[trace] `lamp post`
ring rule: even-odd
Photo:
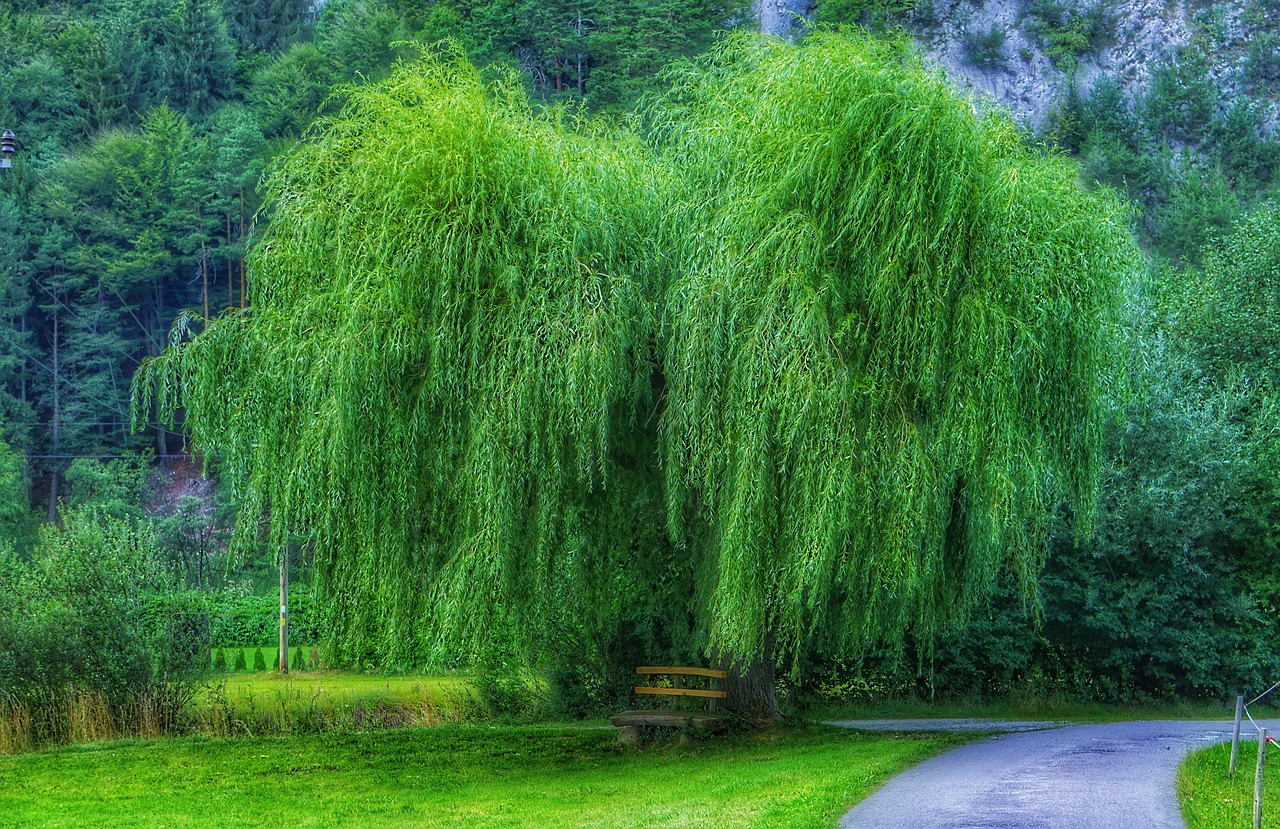
[[[0,136],[0,169],[10,169],[13,165],[13,158],[17,151],[17,142],[15,134],[10,129],[5,129]]]

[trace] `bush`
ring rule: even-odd
[[[62,529],[50,524],[42,527],[29,559],[19,558],[7,542],[0,542],[0,698],[30,713],[24,746],[79,739],[91,733],[106,735],[151,733],[170,729],[193,689],[191,674],[208,671],[207,648],[202,645],[193,658],[191,651],[201,639],[198,625],[159,623],[150,608],[169,601],[168,584],[156,553],[154,536],[149,527],[88,508],[64,511]]]
[[[0,605],[6,612],[1,620],[0,649],[6,653],[0,664],[0,692],[24,697],[46,695],[74,685],[104,691],[113,703],[121,702],[152,679],[152,664],[158,661],[158,632],[148,624],[144,601],[146,591],[161,589],[150,532],[112,518],[71,511],[66,514],[62,531],[50,525],[42,529],[32,561],[24,563],[10,552],[0,564]]]
[[[215,674],[226,674],[228,671],[228,665],[226,660],[225,649],[215,649],[212,669]]]
[[[301,647],[300,646],[295,649],[294,656],[292,662],[291,669],[297,671],[305,670],[305,664]]]
[[[259,672],[267,670],[267,667],[264,654],[261,647],[259,647],[254,650],[253,659],[253,670]]]
[[[963,38],[963,44],[969,59],[974,65],[987,68],[998,68],[1003,66],[1005,62],[1004,46],[1006,37],[1003,29],[993,23],[988,32],[966,32]]]
[[[237,647],[233,670],[236,672],[244,672],[248,670],[248,666],[246,660],[245,653],[243,648]]]
[[[1204,137],[1213,119],[1219,93],[1216,85],[1209,73],[1209,63],[1205,54],[1199,48],[1189,47],[1181,50],[1172,62],[1159,67],[1153,71],[1151,89],[1145,101],[1146,116],[1152,128],[1169,140],[1185,142],[1197,142]]]
[[[209,617],[211,642],[217,646],[248,645],[275,640],[278,634],[279,603],[277,594],[251,595],[233,589],[220,592],[194,592],[203,610]],[[302,586],[291,587],[289,598],[289,613],[290,636],[299,641],[318,641],[322,638],[319,623],[319,609],[309,590]]]
[[[1029,30],[1038,36],[1046,54],[1055,65],[1069,74],[1074,73],[1079,58],[1087,53],[1097,51],[1111,40],[1114,23],[1099,3],[1087,9],[1072,11],[1060,0],[1031,0]]]
[[[1269,32],[1262,32],[1252,38],[1244,69],[1244,75],[1251,88],[1267,94],[1275,92],[1280,86],[1280,34]]]

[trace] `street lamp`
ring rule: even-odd
[[[8,169],[13,167],[13,158],[17,150],[17,143],[15,134],[11,130],[5,129],[0,136],[0,169]]]

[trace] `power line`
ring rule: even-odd
[[[91,394],[82,387],[67,380],[11,339],[0,330],[0,338],[4,339],[13,347],[38,366],[44,369],[54,377],[55,382],[61,382],[70,387],[77,390],[86,397],[115,412],[126,419],[130,416],[117,406],[106,402]]]
[[[105,460],[125,460],[138,459],[140,455],[106,455],[84,454],[29,454],[24,456],[29,459],[82,459]],[[158,454],[151,456],[160,459],[179,459],[195,457],[190,454]]]
[[[42,289],[52,297],[54,301],[64,309],[78,322],[87,328],[92,329],[92,326],[88,323],[69,306],[57,296],[57,294],[42,283],[33,273],[30,278]],[[140,365],[141,361],[140,359],[126,352],[108,339],[104,339],[103,342],[128,360]]]
[[[151,344],[158,350],[163,348],[155,339],[151,332],[138,318],[129,304],[121,295],[117,289],[110,282],[106,282],[107,286],[115,295],[120,301],[125,309],[130,315]]]

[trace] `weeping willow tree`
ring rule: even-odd
[[[636,603],[663,620],[678,651],[769,664],[818,635],[846,651],[955,618],[1009,569],[1031,586],[1043,556],[1045,515],[1063,497],[1086,522],[1097,493],[1099,399],[1113,363],[1122,278],[1136,261],[1123,210],[1108,194],[1085,194],[1071,162],[1026,147],[1004,116],[982,116],[898,44],[820,33],[797,47],[762,38],[730,38],[705,59],[671,70],[672,91],[643,114],[652,132],[531,109],[513,80],[489,82],[451,55],[428,56],[375,86],[350,90],[348,105],[270,175],[271,224],[254,254],[252,308],[220,318],[143,368],[135,381],[135,406],[171,417],[183,406],[191,439],[242,492],[241,533],[255,533],[266,515],[277,543],[298,532],[314,537],[319,580],[330,606],[335,653],[411,662],[443,639],[473,642],[512,629],[529,641],[565,622],[590,627]]]
[[[704,62],[673,69],[674,90],[651,112],[655,135],[678,188],[666,215],[680,266],[665,291],[662,362],[668,388],[661,427],[668,519],[672,538],[706,535],[717,584],[709,605],[711,640],[737,653],[790,652],[819,632],[839,654],[913,629],[924,637],[986,596],[1005,570],[1030,594],[1043,561],[1046,518],[1064,497],[1087,532],[1097,495],[1102,394],[1115,373],[1122,284],[1138,262],[1125,210],[1109,193],[1084,193],[1073,161],[1027,147],[1005,114],[981,113],[911,55],[907,44],[819,33],[797,49],[775,40],[732,39]]]

